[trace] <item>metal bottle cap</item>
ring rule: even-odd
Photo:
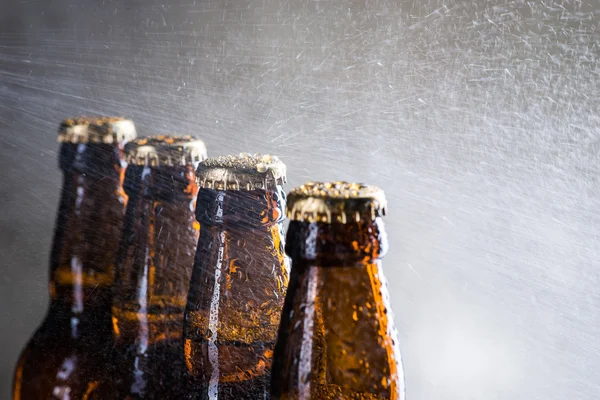
[[[350,221],[374,220],[378,217],[385,215],[387,202],[384,192],[378,187],[342,181],[337,182],[311,182],[295,188],[287,196],[287,215],[290,220],[309,222],[331,223],[335,222],[344,224]]]
[[[78,117],[63,120],[59,128],[58,141],[70,143],[103,143],[107,144],[128,142],[136,137],[136,130],[134,124],[131,120],[120,117]]]
[[[189,135],[178,136],[164,135],[159,135],[155,136],[138,138],[127,144],[125,148],[127,162],[131,164],[152,166],[165,165],[196,165],[207,158],[207,150],[204,142],[196,137]]]
[[[271,155],[241,153],[238,155],[232,155],[210,158],[200,163],[197,169],[196,174],[198,178],[200,188],[205,188],[217,190],[240,190],[271,189],[286,182],[286,166],[278,157]]]

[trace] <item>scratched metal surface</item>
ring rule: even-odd
[[[208,143],[210,154],[260,150],[278,154],[289,166],[290,186],[311,179],[347,179],[375,183],[386,190],[390,203],[387,224],[392,246],[385,262],[404,357],[409,400],[494,399],[552,400],[600,398],[600,179],[600,2],[593,0],[506,1],[406,0],[296,0],[172,1],[162,4],[149,1],[8,1],[0,4],[0,253],[3,257],[0,278],[0,398],[8,399],[12,368],[21,347],[43,317],[47,301],[47,262],[60,182],[55,134],[60,118],[83,113],[123,114],[134,118],[140,134],[163,132],[200,133]]]

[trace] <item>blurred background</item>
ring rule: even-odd
[[[82,114],[121,114],[133,118],[141,135],[170,132],[199,134],[207,143],[210,155],[258,151],[278,154],[288,165],[290,188],[307,180],[344,179],[372,183],[384,188],[390,201],[387,223],[391,244],[384,262],[403,351],[409,400],[468,399],[555,400],[600,398],[600,2],[596,0],[445,0],[286,0],[176,1],[6,0],[0,3],[0,169],[0,399],[9,399],[12,372],[18,354],[43,317],[47,304],[48,256],[56,214],[61,175],[57,167],[56,131],[61,118]]]

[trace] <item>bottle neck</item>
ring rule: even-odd
[[[196,211],[196,219],[204,226],[221,226],[224,230],[243,229],[254,229],[263,230],[263,228],[278,224],[284,219],[285,201],[285,194],[281,185],[277,185],[267,190],[263,189],[245,190],[225,190],[221,191],[203,188],[198,191],[198,201]]]
[[[226,224],[220,225],[202,225],[195,258],[188,298],[188,303],[197,301],[205,296],[203,285],[198,285],[198,280],[210,275],[213,280],[215,275],[234,274],[239,278],[249,278],[253,276],[273,273],[273,277],[280,276],[285,277],[280,283],[283,288],[287,287],[289,265],[284,252],[285,241],[282,232],[283,228],[281,224],[249,227],[230,226]]]
[[[226,274],[225,280],[232,280],[234,275],[239,278],[259,275],[272,269],[275,271],[273,276],[285,277],[279,286],[286,289],[288,277],[288,266],[284,251],[284,241],[281,222],[285,205],[285,195],[281,187],[277,186],[274,190],[261,190],[241,191],[231,190],[219,191],[203,188],[199,190],[196,211],[196,218],[202,225],[196,253],[188,303],[208,299],[206,289],[207,282],[198,282],[206,276],[210,276],[217,287],[223,279],[217,278]],[[228,293],[232,286],[229,282],[226,287]],[[211,286],[210,293],[217,289]]]
[[[286,239],[286,252],[294,262],[300,265],[307,264],[324,267],[330,266],[339,267],[362,266],[384,256],[388,248],[388,242],[382,218],[378,218],[373,221],[362,221],[343,224],[339,223],[323,223],[294,221],[290,221]]]
[[[273,368],[273,395],[281,397],[292,393],[317,398],[344,397],[403,398],[403,374],[397,338],[385,279],[380,260],[387,247],[383,225],[380,221],[344,224],[328,224],[292,222],[288,229],[286,250],[292,258],[292,270],[279,330]],[[310,370],[310,377],[305,376]],[[344,338],[355,338],[349,341]]]
[[[95,312],[110,311],[110,288],[113,282],[113,263],[124,216],[124,209],[127,199],[122,186],[124,167],[121,148],[105,144],[74,144],[66,143],[61,146],[60,164],[64,174],[62,191],[50,260],[50,285],[51,305],[50,310],[62,313],[69,312],[79,318],[89,310]]]
[[[281,233],[280,212],[285,206],[283,197],[277,198],[272,194],[229,191],[215,192],[201,189],[197,209],[197,216],[201,224],[201,229],[188,298],[187,308],[188,328],[196,326],[201,337],[208,330],[214,332],[210,340],[254,342],[271,342],[275,340],[276,329],[289,277],[289,267],[284,252],[284,240]]]
[[[189,166],[169,166],[155,167],[131,166],[127,171],[125,185],[129,200],[117,263],[117,276],[112,311],[114,319],[114,332],[117,340],[127,343],[133,341],[142,345],[166,339],[177,339],[181,337],[182,322],[199,230],[194,214],[197,190],[193,168]]]

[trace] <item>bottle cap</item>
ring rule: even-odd
[[[271,155],[241,153],[238,155],[230,155],[210,158],[200,163],[197,169],[196,174],[198,178],[200,188],[206,188],[216,190],[240,190],[271,189],[286,182],[286,166],[278,157]]]
[[[120,117],[77,117],[63,120],[60,125],[58,139],[59,142],[75,143],[103,143],[107,144],[120,143],[124,143],[134,139],[136,136],[136,130],[134,124],[131,120]]]
[[[180,136],[162,135],[147,137],[140,137],[127,144],[125,148],[127,162],[131,164],[140,165],[156,166],[161,165],[196,165],[207,158],[207,150],[204,142],[196,137],[189,135]]]
[[[385,215],[387,203],[384,191],[374,186],[341,181],[337,182],[311,182],[295,188],[287,196],[287,215],[290,220],[310,222],[330,223],[334,222],[341,223],[364,220],[374,220],[378,217]]]

